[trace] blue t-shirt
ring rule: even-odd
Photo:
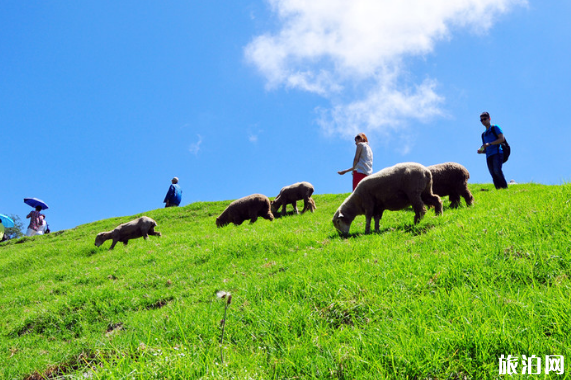
[[[495,141],[498,139],[491,129],[493,128],[498,136],[503,133],[500,127],[496,125],[492,125],[489,129],[485,131],[483,135],[483,139],[484,143],[490,143]],[[489,157],[503,151],[502,150],[501,145],[491,145],[486,148],[486,157]]]
[[[170,204],[179,205],[180,205],[181,200],[182,196],[182,191],[179,185],[177,184],[171,184],[164,200],[164,204],[168,200]]]

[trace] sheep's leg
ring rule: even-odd
[[[255,216],[250,219],[250,224],[252,224],[256,222],[258,217],[259,216]]]
[[[310,198],[306,197],[302,200],[304,200],[304,207],[302,211],[302,214],[306,212],[309,208],[309,199]]]
[[[127,246],[128,244],[128,240],[124,240],[123,242],[124,246]]]
[[[293,201],[295,202],[292,202],[292,204],[295,214],[299,214],[299,211],[297,207],[297,201]]]
[[[281,216],[285,216],[286,214],[287,203],[284,202],[282,205],[282,207]]]
[[[409,196],[411,203],[412,206],[415,213],[414,224],[417,224],[423,217],[426,212],[426,210],[423,202],[420,195],[417,194],[413,196]]]
[[[383,210],[380,210],[380,212],[378,212],[374,215],[375,225],[375,231],[378,232],[380,231],[380,221],[381,219],[383,214]]]
[[[118,241],[119,240],[116,240],[114,239],[109,249],[109,250],[113,250]]]
[[[452,193],[449,195],[449,199],[451,202],[450,208],[458,208],[460,203],[460,195],[457,193]]]
[[[365,226],[365,233],[368,234],[370,233],[371,222],[373,215],[373,213],[371,212],[367,212],[365,215],[366,219]]]

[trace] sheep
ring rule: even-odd
[[[122,242],[125,246],[128,244],[128,240],[143,237],[144,239],[148,239],[148,235],[152,235],[160,237],[161,233],[154,230],[157,224],[154,220],[146,216],[142,216],[129,222],[120,225],[111,231],[107,232],[102,232],[97,235],[95,239],[95,246],[98,247],[102,245],[106,240],[112,239],[113,241],[109,249],[109,250],[113,250],[115,246],[118,242]]]
[[[297,207],[297,200],[304,200],[304,206],[302,213],[306,212],[308,209],[312,212],[316,209],[315,202],[311,197],[314,191],[313,185],[308,182],[299,182],[282,188],[279,194],[271,203],[271,210],[273,214],[277,213],[280,207],[282,207],[281,215],[284,216],[286,213],[286,208],[288,204],[292,205],[296,214],[300,214]]]
[[[460,197],[462,196],[468,206],[473,204],[474,199],[468,188],[467,184],[470,177],[468,170],[463,166],[457,163],[451,162],[444,163],[426,167],[431,172],[433,181],[432,188],[433,193],[442,197],[448,195],[451,202],[450,208],[457,208],[460,203]]]
[[[259,217],[273,221],[274,217],[270,209],[271,208],[270,201],[265,195],[259,194],[253,194],[234,201],[224,210],[220,216],[216,218],[216,223],[217,227],[223,227],[231,223],[238,225],[242,224],[246,219],[250,219],[250,224],[254,223],[257,219]]]
[[[437,215],[442,214],[442,203],[439,197],[432,193],[432,176],[429,170],[421,164],[408,162],[399,164],[384,169],[363,179],[357,186],[353,192],[342,204],[337,210],[332,220],[335,227],[342,234],[348,234],[352,222],[357,215],[366,215],[365,233],[370,233],[371,218],[375,218],[375,231],[379,232],[379,223],[384,210],[396,211],[412,205],[415,214],[414,223],[417,224],[425,214],[425,204],[434,206]]]

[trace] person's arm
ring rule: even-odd
[[[31,218],[32,214],[32,212],[31,212],[25,217],[27,218]]]
[[[168,205],[173,195],[175,190],[173,185],[170,185],[169,189],[167,193],[163,202],[164,203],[166,203]]]
[[[351,172],[354,171],[359,161],[362,151],[363,148],[361,144],[358,144],[357,147],[353,163],[353,165],[351,168],[344,170],[338,172],[338,174],[343,175],[347,173],[347,172]]]
[[[498,134],[498,139],[492,142],[484,144],[484,148],[486,148],[491,145],[498,145],[504,142],[505,140],[504,135],[502,134]]]

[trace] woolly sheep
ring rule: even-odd
[[[442,214],[442,203],[439,197],[432,193],[432,175],[427,168],[417,163],[402,163],[384,169],[374,174],[368,176],[360,182],[353,192],[337,210],[333,218],[333,224],[340,233],[347,234],[354,219],[357,215],[366,215],[365,233],[370,233],[371,218],[375,218],[375,231],[379,232],[379,224],[384,210],[396,211],[412,205],[415,214],[414,223],[418,223],[425,213],[425,204],[434,206],[437,215]]]
[[[122,242],[125,246],[128,244],[128,240],[143,237],[144,239],[148,239],[148,235],[152,235],[160,237],[162,233],[153,230],[158,225],[154,220],[146,216],[142,216],[129,222],[120,225],[113,230],[108,232],[102,232],[97,235],[95,239],[95,246],[99,247],[107,240],[112,239],[113,241],[109,249],[109,250],[113,250],[117,242]]]
[[[300,214],[297,207],[297,200],[304,200],[304,206],[302,213],[306,212],[308,209],[312,212],[316,209],[315,202],[311,197],[314,191],[313,185],[308,182],[299,182],[282,188],[279,194],[271,203],[271,210],[273,214],[277,213],[280,207],[282,207],[281,215],[286,215],[286,208],[288,204],[292,205],[296,214]]]
[[[257,219],[259,217],[272,221],[274,217],[270,210],[270,201],[265,195],[259,194],[254,194],[236,200],[230,204],[216,220],[217,227],[223,227],[230,223],[234,223],[236,226],[242,224],[246,219],[250,219],[250,223],[254,223]]]
[[[433,181],[432,188],[433,193],[441,197],[448,196],[451,203],[450,207],[455,208],[459,207],[461,195],[464,198],[468,206],[472,205],[474,199],[468,188],[467,184],[470,177],[468,170],[463,166],[457,163],[451,162],[444,163],[426,167],[431,172]]]

